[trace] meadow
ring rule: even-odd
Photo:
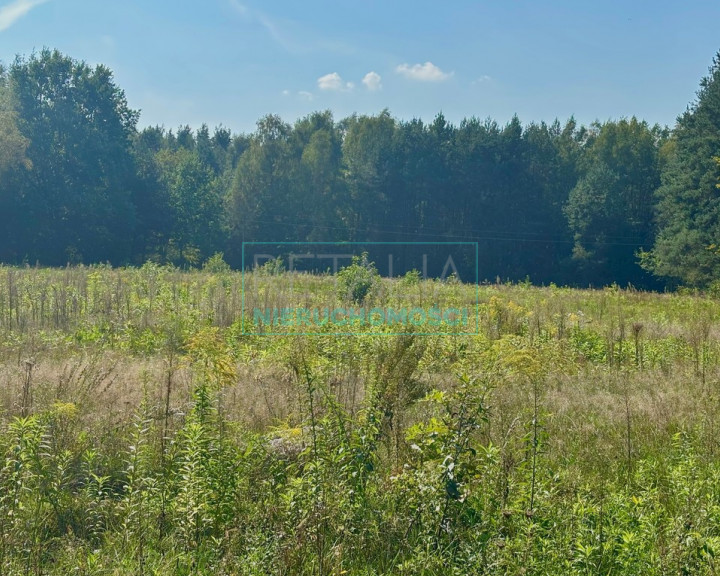
[[[412,274],[393,280],[374,278],[357,293],[340,291],[334,278],[288,274],[268,267],[244,276],[215,261],[202,270],[188,271],[148,264],[140,268],[76,267],[57,269],[0,267],[0,575],[172,575],[587,574],[715,574],[720,568],[720,302],[714,296],[685,291],[662,294],[613,287],[591,290],[511,284],[471,285],[422,279]],[[471,308],[470,322],[438,334],[387,334],[386,327],[356,326],[352,334],[336,335],[330,327],[286,327],[280,335],[266,335],[251,324],[253,307],[338,307],[354,299],[372,307],[402,302]],[[366,279],[358,274],[346,277],[352,288]]]

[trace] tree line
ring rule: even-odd
[[[720,271],[720,52],[694,99],[671,130],[633,117],[581,126],[573,120],[523,124],[516,116],[504,125],[490,119],[467,118],[455,126],[440,114],[431,122],[397,120],[386,110],[374,116],[354,115],[337,121],[329,111],[315,112],[290,124],[273,114],[260,119],[252,134],[237,134],[224,127],[137,128],[139,119],[105,65],[93,67],[47,48],[0,69],[0,262],[61,266],[70,263],[140,264],[148,260],[194,267],[219,251],[233,267],[240,267],[242,241],[464,241],[479,242],[480,278],[598,286],[613,283],[653,289],[680,283],[704,287],[716,280]]]

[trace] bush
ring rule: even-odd
[[[224,255],[222,252],[218,252],[205,261],[203,265],[203,270],[206,272],[218,274],[230,272],[232,268],[224,260]]]
[[[364,253],[360,256],[354,256],[351,265],[341,269],[338,274],[338,289],[340,300],[351,300],[356,303],[363,303],[379,284],[380,276],[374,264],[368,260],[368,254]]]

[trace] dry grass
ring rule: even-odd
[[[449,432],[461,421],[455,407],[423,398],[434,389],[453,399],[463,376],[478,378],[487,412],[470,439],[480,462],[475,497],[492,511],[478,519],[496,547],[482,550],[494,567],[519,566],[543,533],[542,514],[565,536],[546,536],[574,567],[576,529],[567,527],[580,515],[591,528],[581,537],[593,549],[595,505],[603,516],[606,496],[615,498],[620,516],[635,505],[636,490],[652,490],[662,469],[667,492],[658,497],[662,506],[700,473],[711,479],[718,461],[717,432],[720,427],[720,304],[696,295],[659,295],[612,289],[587,291],[502,285],[480,287],[479,334],[400,336],[360,333],[352,336],[243,334],[239,328],[241,279],[237,274],[213,275],[147,267],[141,270],[0,271],[0,430],[24,414],[47,415],[59,426],[58,405],[74,416],[64,441],[67,446],[91,446],[106,455],[108,469],[120,469],[139,417],[150,419],[148,439],[160,461],[153,483],[178,461],[173,447],[187,441],[204,364],[193,355],[191,342],[204,334],[216,361],[228,358],[232,365],[215,398],[221,433],[239,442],[232,454],[258,443],[261,455],[242,474],[251,495],[243,505],[252,509],[257,485],[270,494],[268,508],[256,510],[264,522],[286,521],[276,538],[298,535],[283,553],[288,565],[303,565],[303,556],[328,557],[305,530],[319,512],[306,500],[339,471],[333,461],[343,459],[333,443],[368,425],[370,415],[377,419],[377,428],[361,437],[377,451],[368,469],[377,475],[378,501],[363,510],[365,527],[387,514],[385,529],[396,530],[394,545],[400,551],[415,531],[420,494],[445,506],[444,485],[424,485],[434,468],[418,463],[419,446],[406,438],[411,432],[426,442],[431,465],[442,470],[448,455],[433,460],[433,450],[448,450],[456,440]],[[251,276],[244,311],[256,306],[335,306],[339,298],[330,278]],[[413,302],[473,303],[476,288],[430,282],[413,285],[385,281],[384,302],[396,302],[407,290]],[[712,484],[704,479],[685,500],[676,501],[672,527],[660,513],[653,529],[663,533],[679,530],[676,542],[688,542],[682,519],[692,513],[682,508],[714,509],[698,495]],[[293,463],[309,457],[314,471],[320,449],[328,450],[322,477]],[[650,553],[684,558],[680,544],[667,544]],[[389,571],[382,542],[375,544],[377,565]],[[692,438],[692,446],[679,455],[678,438]],[[707,519],[703,533],[713,547],[712,522]],[[280,500],[271,500],[279,482],[285,491]],[[349,538],[342,523],[332,538]],[[642,502],[653,499],[653,491],[636,493]],[[343,501],[340,493],[321,506]],[[48,305],[40,307],[34,297],[46,297]],[[592,566],[608,569],[602,557]],[[432,538],[442,532],[443,517]],[[293,524],[296,512],[307,515]],[[581,498],[584,512],[574,510]],[[590,568],[567,573],[593,573]],[[123,475],[113,479],[121,487]]]

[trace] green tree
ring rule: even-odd
[[[30,168],[31,164],[26,155],[29,140],[20,133],[17,124],[17,112],[12,91],[9,85],[6,72],[0,66],[0,177],[9,170],[21,167]]]
[[[531,124],[525,128],[523,135],[523,162],[525,201],[520,203],[525,213],[522,230],[517,230],[523,248],[517,251],[515,274],[523,272],[535,281],[572,283],[576,280],[572,268],[568,265],[569,247],[567,242],[571,236],[563,209],[570,192],[577,182],[578,161],[584,129],[579,128],[572,117],[562,126],[558,120],[549,125],[545,123]]]
[[[155,126],[145,128],[136,135],[133,144],[134,161],[136,172],[132,200],[137,212],[137,221],[134,232],[132,253],[134,263],[141,264],[148,260],[159,261],[164,260],[164,252],[172,233],[173,218],[168,189],[162,184],[163,172],[162,167],[158,161],[158,152],[167,149],[167,135],[163,127]]]
[[[657,214],[658,232],[652,252],[644,255],[644,266],[659,276],[679,280],[689,285],[704,286],[720,278],[720,198],[716,186],[720,170],[713,158],[720,154],[720,52],[718,52],[706,77],[702,79],[696,99],[678,119],[671,143],[667,149],[668,158],[661,175],[662,184],[657,191]]]
[[[230,191],[227,197],[227,213],[231,243],[228,250],[232,263],[240,262],[240,246],[243,241],[297,240],[297,216],[302,213],[301,199],[294,192],[299,171],[299,156],[291,143],[292,127],[277,116],[267,116],[258,122],[258,129],[249,140],[249,146],[239,158]]]
[[[24,176],[23,172],[31,168],[31,163],[25,154],[30,141],[20,133],[17,123],[17,114],[13,94],[8,82],[7,73],[0,67],[0,261],[17,261],[22,248],[18,243],[19,236],[22,232],[23,221],[19,195],[17,193],[18,183]]]
[[[222,197],[218,187],[218,182],[211,167],[202,162],[196,150],[190,150],[184,147],[174,151],[165,149],[158,152],[156,159],[161,171],[160,184],[164,187],[167,204],[172,223],[165,254],[165,258],[178,264],[185,263],[196,265],[220,249],[222,238]]]
[[[632,283],[645,285],[650,281],[636,264],[638,251],[650,248],[653,236],[653,195],[660,183],[659,150],[666,136],[666,132],[656,126],[652,128],[633,117],[629,120],[612,121],[595,127],[586,144],[579,164],[581,177],[570,193],[565,211],[575,242],[573,257],[579,266],[578,273],[582,282],[601,283],[612,281],[622,284]]]
[[[380,240],[390,221],[394,221],[394,215],[390,212],[389,201],[391,194],[391,175],[394,162],[393,145],[396,122],[385,109],[381,114],[374,116],[352,116],[344,122],[346,132],[343,144],[343,156],[345,168],[345,175],[352,207],[352,215],[349,222],[351,240],[375,241]]]
[[[10,68],[9,77],[17,108],[19,131],[29,142],[26,155],[34,168],[25,173],[12,192],[22,213],[22,230],[18,240],[22,256],[48,264],[64,264],[69,261],[97,262],[107,260],[118,263],[126,261],[130,255],[131,243],[127,241],[134,227],[135,215],[131,192],[134,170],[130,146],[139,114],[128,107],[123,91],[114,84],[111,70],[101,65],[94,68],[65,56],[57,51],[44,50],[25,59],[18,57]]]
[[[298,121],[293,131],[300,155],[300,173],[302,177],[296,193],[301,195],[303,208],[297,219],[299,238],[311,241],[345,239],[348,210],[346,188],[342,175],[342,138],[330,111],[314,113]]]

